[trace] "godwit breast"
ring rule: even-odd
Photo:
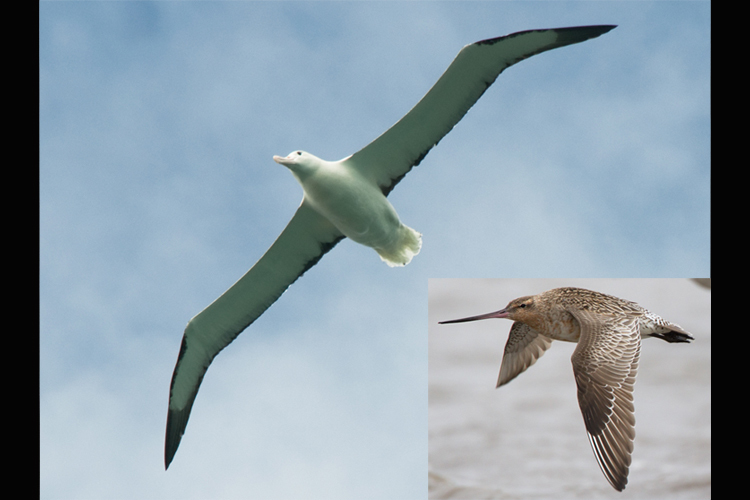
[[[505,347],[497,387],[506,384],[530,366],[550,347],[552,339],[579,343],[571,357],[577,388],[577,393],[589,440],[599,465],[610,484],[618,491],[625,489],[633,448],[635,418],[632,392],[639,360],[641,338],[656,337],[669,342],[690,342],[694,338],[679,326],[663,319],[633,302],[586,289],[568,287],[554,289],[532,296],[524,296],[511,301],[504,309],[494,312],[440,323],[457,323],[492,318],[507,318],[514,321]]]

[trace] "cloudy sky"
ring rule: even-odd
[[[710,83],[710,2],[158,2],[40,2],[40,322],[41,490],[43,498],[266,498],[425,498],[427,477],[427,278],[693,277],[709,275]],[[303,192],[289,172],[271,159],[299,148],[334,161],[361,149],[406,113],[439,77],[464,44],[521,30],[589,24],[616,24],[620,27],[594,40],[538,55],[507,70],[449,135],[398,186],[389,197],[405,223],[423,233],[423,250],[406,269],[389,269],[372,250],[344,240],[214,361],[206,376],[181,445],[169,472],[163,471],[163,442],[169,383],[185,323],[238,279],[268,248],[297,208]]]

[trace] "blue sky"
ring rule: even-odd
[[[261,498],[425,498],[427,473],[427,278],[695,277],[709,275],[710,85],[710,2],[158,2],[40,2],[40,323],[41,489],[43,498],[239,498],[252,492]],[[301,148],[328,160],[341,159],[366,145],[406,113],[441,75],[464,44],[521,30],[590,24],[619,24],[618,28],[595,40],[541,54],[507,69],[454,130],[388,196],[404,223],[423,233],[423,250],[406,269],[389,269],[372,250],[344,240],[212,363],[201,388],[183,442],[168,473],[163,471],[163,442],[169,382],[185,323],[238,279],[268,248],[297,208],[303,194],[295,179],[271,158]]]

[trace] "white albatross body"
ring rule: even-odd
[[[383,261],[391,267],[407,265],[421,248],[421,234],[402,224],[394,208],[378,186],[360,174],[350,157],[336,162],[328,162],[303,151],[296,151],[285,157],[273,156],[276,162],[288,167],[303,187],[304,194],[303,205],[307,204],[330,222],[345,236],[356,242],[375,249]]]
[[[401,223],[395,210],[386,197],[393,188],[462,118],[504,69],[524,59],[545,51],[595,38],[613,29],[613,25],[604,25],[525,31],[466,45],[431,89],[401,120],[360,151],[337,162],[329,162],[302,151],[296,151],[286,157],[275,156],[274,160],[288,167],[302,185],[304,193],[302,203],[285,229],[265,254],[239,281],[190,321],[185,330],[171,382],[165,444],[165,468],[169,467],[179,445],[202,379],[214,357],[262,314],[298,278],[344,237],[373,248],[389,266],[405,266],[421,248],[421,235]]]

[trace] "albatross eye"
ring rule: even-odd
[[[297,155],[300,156],[302,155],[302,152],[301,151],[297,151]]]

